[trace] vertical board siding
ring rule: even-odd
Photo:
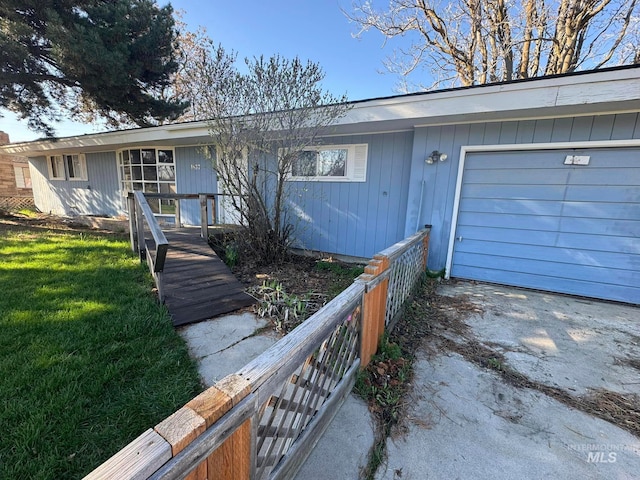
[[[404,238],[404,222],[408,193],[406,187],[409,177],[413,132],[398,132],[374,135],[361,135],[327,139],[325,143],[334,145],[368,143],[367,182],[288,182],[288,208],[295,227],[296,246],[307,249],[359,257],[368,257]]]
[[[451,275],[460,277],[630,302],[640,304],[640,245],[637,240],[640,236],[640,148],[531,151],[523,158],[522,152],[476,152],[467,154],[456,234],[461,240],[455,242]],[[589,166],[563,165],[566,155],[590,155]]]
[[[29,159],[35,203],[38,209],[44,212],[59,215],[93,215],[116,216],[126,214],[119,186],[115,152],[86,153],[87,181],[49,180],[49,174],[45,157],[37,157]]]
[[[189,147],[175,147],[175,153],[176,175],[176,185],[177,193],[185,194],[188,193],[218,193],[217,186],[217,179],[212,160],[206,156],[202,146],[191,146]],[[180,206],[181,220],[184,225],[200,225],[200,208],[198,199],[192,200],[181,200]],[[210,212],[209,217],[209,222],[212,222],[212,216]]]
[[[417,225],[432,224],[428,266],[432,270],[440,270],[445,266],[450,233],[456,182],[461,147],[471,145],[489,145],[525,143],[540,143],[609,140],[640,138],[640,113],[591,116],[504,122],[493,122],[464,125],[422,127],[415,130],[408,190],[407,211],[404,236],[415,233]],[[433,149],[448,154],[447,162],[426,166],[425,159]],[[531,152],[523,152],[517,158],[525,160]],[[425,186],[421,197],[421,185],[423,181]]]

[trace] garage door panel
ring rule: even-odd
[[[565,201],[563,209],[564,215],[574,217],[584,217],[592,219],[633,219],[640,220],[640,206],[632,204],[609,203],[601,202],[579,202]],[[563,204],[557,204],[560,209]]]
[[[453,248],[451,275],[461,277],[631,302],[640,304],[640,166],[640,148],[611,148],[605,149],[525,151],[470,153],[466,156]],[[591,157],[588,165],[564,165],[565,155],[583,155]]]
[[[622,220],[598,219],[598,233],[609,236],[618,236],[634,238],[640,237],[640,221],[628,220]],[[594,232],[594,219],[568,217],[564,216],[560,221],[560,231],[568,233],[579,233],[590,234]]]
[[[512,171],[498,170],[473,170],[466,173],[468,176],[465,180],[469,185],[476,184],[503,185],[507,186],[516,185],[565,185],[570,172],[566,170],[558,170],[550,172],[549,170],[525,168]]]
[[[561,216],[536,215],[533,219],[531,215],[503,214],[496,217],[494,214],[484,213],[473,213],[461,212],[459,215],[459,224],[461,227],[466,226],[473,226],[482,227],[489,224],[496,228],[502,228],[546,231],[555,232],[559,231]]]
[[[524,249],[518,244],[499,242],[489,242],[466,239],[455,249],[459,253],[471,253],[495,256],[544,260],[557,263],[582,264],[624,270],[640,271],[640,254],[636,255],[617,252],[608,252],[589,250],[587,245],[584,249],[567,248],[533,245],[529,245]]]
[[[563,233],[558,235],[556,243],[552,246],[571,248],[583,248],[586,244],[591,250],[602,251],[615,251],[627,254],[640,254],[640,243],[637,239],[626,237],[616,237],[607,235]]]
[[[462,238],[463,242],[456,241],[456,245],[470,240],[491,241],[498,241],[517,244],[538,245],[548,245],[554,242],[557,237],[556,232],[535,232],[522,230],[518,230],[490,227],[486,226],[480,227],[459,225],[456,231],[456,238]]]
[[[465,173],[478,169],[485,170],[497,170],[508,169],[514,171],[522,169],[531,169],[533,166],[547,170],[566,170],[564,160],[567,155],[578,155],[582,153],[572,150],[557,151],[552,157],[546,152],[538,152],[534,151],[520,152],[520,156],[514,161],[513,152],[509,151],[503,152],[473,152],[473,157],[481,160],[481,164],[477,163],[465,165]]]
[[[532,185],[526,186],[519,185],[517,186],[501,186],[500,188],[490,185],[466,185],[466,193],[465,198],[492,199],[499,199],[552,200],[561,201],[564,197],[565,187],[561,185],[541,186]]]
[[[565,279],[582,280],[589,278],[598,279],[596,283],[607,284],[616,284],[633,287],[640,285],[640,272],[635,271],[615,269],[611,267],[590,266],[573,263],[558,263],[544,260],[499,256],[492,256],[473,253],[467,253],[459,252],[456,264],[456,270],[469,266],[490,270],[496,270],[512,272],[534,272],[539,275],[557,279],[561,277]],[[451,272],[456,274],[455,269]]]
[[[545,215],[538,213],[533,215],[501,214],[497,216],[492,213],[463,212],[459,213],[459,226],[476,226],[481,227],[487,225],[497,228],[504,228],[566,233],[580,233],[589,234],[593,233],[593,219],[553,216]],[[598,223],[599,233],[610,236],[640,237],[640,221],[610,219],[600,219]]]
[[[586,248],[590,250],[607,252],[611,251],[629,254],[640,254],[640,243],[637,239],[628,237],[617,237],[606,235],[565,233],[509,229],[503,228],[467,226],[460,225],[456,231],[456,237],[466,240],[498,241],[508,243],[521,244],[524,248],[529,245],[535,245],[581,249]]]
[[[561,214],[563,208],[561,202],[546,200],[537,200],[521,199],[517,200],[511,199],[486,199],[476,198],[474,199],[466,198],[461,200],[459,210],[461,212],[479,212],[513,214],[551,215],[553,216]]]
[[[619,186],[628,186],[633,185],[633,178],[631,178],[627,175],[621,175],[619,169],[611,168],[594,168],[591,166],[583,166],[585,167],[573,169],[570,173],[570,180],[572,184],[576,185],[601,187],[602,185]]]
[[[640,287],[628,287],[617,285],[611,285],[595,284],[588,280],[574,280],[568,279],[558,284],[557,277],[547,277],[520,272],[514,272],[484,269],[476,267],[465,267],[465,272],[452,273],[452,276],[509,285],[584,296],[635,303],[640,303]]]
[[[628,148],[602,149],[566,149],[539,151],[528,151],[474,152],[468,155],[468,159],[472,156],[482,162],[465,165],[465,172],[474,170],[507,169],[515,171],[520,169],[541,168],[547,170],[562,170],[568,168],[564,163],[566,157],[570,155],[589,156],[589,166],[575,166],[579,168],[632,169],[637,168],[640,155],[637,148],[630,147]]]
[[[633,179],[626,176],[621,176],[618,169],[584,167],[579,169],[569,170],[565,169],[558,169],[554,170],[538,168],[525,168],[514,170],[473,170],[466,173],[465,182],[471,185],[475,184],[504,185],[565,185],[569,182],[574,185],[589,186],[600,186],[604,184],[612,186],[633,186]]]
[[[640,202],[640,188],[634,185],[620,186],[603,185],[599,186],[593,186],[575,185],[568,187],[565,200],[570,201],[590,201],[596,198],[599,202],[606,203],[636,203]],[[637,177],[638,183],[640,186],[640,177]]]

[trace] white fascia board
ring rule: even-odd
[[[461,117],[472,115],[501,113],[515,115],[519,112],[526,112],[529,116],[532,111],[545,109],[562,108],[565,113],[575,107],[576,113],[583,112],[585,105],[622,104],[631,101],[637,102],[640,97],[640,69],[628,69],[538,80],[485,86],[466,89],[367,101],[357,104],[336,124],[343,125],[358,123],[414,119],[419,127],[421,123],[428,124],[430,119]]]
[[[11,144],[0,146],[0,150],[7,154],[16,155],[37,156],[41,154],[50,154],[58,152],[73,152],[78,151],[87,152],[110,151],[118,149],[125,145],[129,146],[155,144],[172,145],[177,141],[190,140],[194,138],[206,138],[208,134],[208,129],[205,122],[193,122],[195,123],[166,125],[155,127],[92,134],[48,140],[49,139],[30,142]]]

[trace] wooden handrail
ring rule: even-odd
[[[387,257],[391,263],[408,250],[413,247],[415,243],[421,239],[431,230],[428,226],[427,228],[423,229],[378,253],[373,258],[383,257]]]
[[[169,243],[156,218],[152,211],[150,206],[145,197],[144,193],[140,191],[135,191],[134,195],[137,205],[140,209],[153,237],[156,248],[156,255],[152,262],[153,264],[153,272],[162,272],[163,270]]]
[[[135,191],[129,198],[129,213],[130,235],[133,250],[138,252],[141,260],[146,260],[156,285],[160,302],[164,302],[164,291],[162,281],[162,274],[164,267],[169,243],[158,222],[143,192],[139,191]],[[145,220],[152,235],[155,248],[153,252],[147,247],[144,232],[144,226]]]
[[[162,199],[199,199],[203,195],[209,199],[221,196],[239,196],[237,195],[228,194],[210,193],[182,194],[171,193],[144,193],[145,198]]]
[[[233,197],[238,195],[219,193],[189,193],[185,194],[171,193],[144,193],[144,197],[148,199],[175,200],[175,226],[181,227],[181,215],[180,200],[198,200],[200,205],[201,229],[201,234],[202,238],[208,238],[208,215],[209,217],[208,201],[211,200],[211,212],[214,226],[217,223],[216,208],[217,197]]]
[[[129,224],[131,249],[139,254],[141,261],[146,261],[157,285],[160,301],[164,300],[162,284],[162,273],[164,269],[169,243],[161,228],[159,223],[149,204],[147,199],[156,199],[175,200],[175,220],[177,228],[181,226],[180,200],[199,200],[201,215],[201,235],[204,239],[208,239],[208,200],[212,200],[212,212],[214,224],[216,223],[215,206],[215,197],[220,196],[228,196],[227,194],[207,193],[187,194],[167,193],[144,193],[139,190],[128,194]],[[151,233],[155,247],[152,252],[147,246],[144,234],[144,227],[145,221]]]

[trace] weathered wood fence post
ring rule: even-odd
[[[388,328],[393,328],[401,306],[409,295],[417,280],[427,269],[428,250],[431,225],[425,225],[425,229],[374,256],[365,268],[365,272],[356,280],[364,284],[363,309],[363,318],[361,330],[361,368],[365,368],[376,353],[381,339],[389,321]],[[416,255],[410,251],[416,251],[416,237],[421,237],[421,254]],[[406,269],[407,262],[417,266],[417,269]],[[387,311],[387,301],[391,301],[389,313]],[[404,259],[405,255],[409,255],[408,259]],[[400,268],[398,264],[406,266]],[[391,318],[387,318],[388,313]]]
[[[181,452],[250,393],[251,384],[235,373],[226,377],[193,399],[182,408],[142,435],[85,477],[85,480],[93,480],[113,478],[124,479],[140,479],[153,478],[160,470],[162,476],[175,477],[176,471],[162,471],[162,466]],[[215,450],[204,460],[197,464],[185,478],[187,480],[249,480],[254,458],[252,435],[252,417],[244,422]]]
[[[137,239],[137,248],[139,255],[140,259],[143,260],[146,258],[146,248],[144,232],[144,216],[141,208],[138,208],[138,205],[136,205],[135,212]],[[138,203],[137,202],[134,197],[134,203]]]
[[[389,270],[390,263],[388,257],[376,255],[368,264],[365,268],[365,273],[359,277],[359,281],[365,282],[365,291],[363,301],[363,314],[360,357],[361,361],[361,368],[365,368],[377,351],[379,342],[384,333],[386,312],[386,305],[389,281],[388,276],[381,276]]]
[[[428,224],[424,226],[428,233],[424,236],[423,241],[423,250],[422,267],[424,272],[426,272],[428,268],[427,262],[428,260],[429,248],[430,233],[432,226],[433,225]]]
[[[217,207],[216,202],[216,196],[212,194],[211,200],[212,220],[212,224],[215,225],[218,223],[217,220],[217,216],[216,211]]]
[[[130,192],[127,197],[127,198],[129,229],[130,240],[132,251],[137,252],[138,250],[138,242],[136,226],[136,204],[134,196],[132,192]]]
[[[199,198],[201,217],[201,237],[208,240],[208,209],[207,194],[198,194]]]
[[[174,198],[175,214],[175,226],[176,228],[180,228],[182,227],[181,214],[180,203],[180,199],[176,198],[175,200]]]

